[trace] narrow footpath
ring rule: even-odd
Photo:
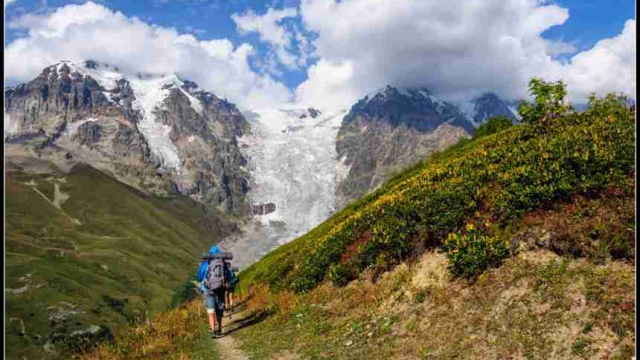
[[[223,337],[213,340],[216,347],[220,353],[220,358],[223,360],[248,360],[249,358],[239,347],[232,335],[233,332],[247,325],[252,319],[252,315],[249,311],[239,307],[233,312],[226,314],[223,319]]]

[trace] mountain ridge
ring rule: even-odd
[[[88,60],[82,66],[66,61],[47,67],[34,80],[5,90],[5,141],[23,148],[32,148],[37,154],[59,162],[72,161],[86,162],[111,173],[122,181],[155,194],[181,193],[212,206],[246,216],[250,212],[246,197],[248,190],[247,174],[242,168],[246,163],[239,150],[236,138],[249,130],[249,124],[234,105],[210,92],[197,90],[197,84],[174,75],[130,74],[110,65]],[[24,142],[27,137],[33,141]]]

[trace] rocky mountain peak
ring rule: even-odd
[[[35,79],[5,91],[5,138],[18,146],[27,143],[36,144],[39,155],[49,154],[53,160],[64,159],[83,162],[112,173],[120,180],[147,191],[160,194],[179,192],[202,202],[240,214],[248,214],[250,210],[245,195],[248,190],[248,176],[242,168],[246,162],[239,150],[236,139],[250,129],[247,121],[233,104],[216,96],[211,92],[200,90],[195,82],[181,78],[175,74],[149,74],[135,73],[97,60],[87,60],[81,63],[64,60],[44,69]],[[63,156],[54,155],[60,151],[64,152]]]
[[[346,177],[337,187],[339,208],[351,199],[361,196],[382,183],[391,169],[406,166],[422,159],[434,152],[456,143],[462,137],[467,136],[474,130],[473,126],[456,106],[440,99],[426,88],[398,88],[389,85],[373,93],[366,96],[354,105],[344,119],[336,141],[336,148],[341,164],[345,169]]]
[[[345,122],[353,121],[359,116],[366,119],[388,122],[394,126],[407,126],[423,132],[432,130],[442,123],[449,123],[462,128],[469,132],[473,131],[473,126],[466,119],[456,106],[441,100],[424,87],[418,88],[399,88],[388,85],[386,87],[366,96],[355,104],[345,118]]]
[[[503,100],[494,93],[490,92],[487,92],[467,103],[461,105],[460,107],[466,118],[476,127],[480,125],[490,117],[500,116],[504,116],[513,120],[517,120],[519,116],[513,103]]]

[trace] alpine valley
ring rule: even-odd
[[[68,351],[81,349],[96,338],[109,338],[124,324],[141,323],[151,314],[169,308],[175,290],[185,283],[197,263],[198,256],[213,243],[221,242],[237,255],[236,262],[244,269],[277,247],[308,232],[354,200],[374,190],[396,173],[467,137],[490,117],[503,116],[517,122],[514,104],[488,92],[470,103],[456,105],[442,100],[425,88],[397,88],[390,85],[364,97],[349,109],[318,109],[307,106],[266,109],[238,109],[234,104],[175,74],[142,74],[92,59],[80,64],[64,61],[50,65],[31,81],[5,89],[4,126],[6,181],[6,339],[12,358],[67,357]]]

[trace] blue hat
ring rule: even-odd
[[[217,245],[210,247],[210,254],[216,254],[220,253],[220,250],[218,246]]]

